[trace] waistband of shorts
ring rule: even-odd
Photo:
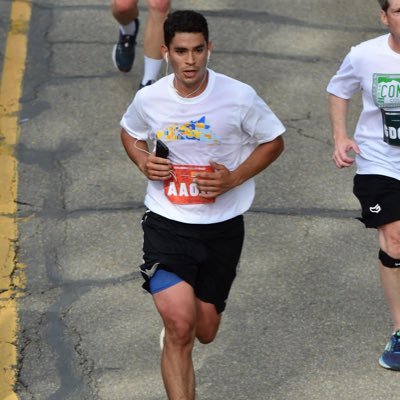
[[[230,219],[219,222],[207,224],[195,224],[185,223],[167,218],[156,213],[148,209],[145,214],[161,222],[163,221],[174,224],[177,226],[188,227],[194,227],[200,229],[209,229],[215,227],[215,228],[228,226],[231,224],[235,224],[239,222],[243,221],[243,215],[241,214],[237,216]]]

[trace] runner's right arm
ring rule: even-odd
[[[149,152],[148,146],[146,141],[136,139],[130,135],[123,128],[121,131],[121,139],[126,152],[129,157],[137,166],[142,173],[150,180],[155,180],[162,181],[170,179],[171,176],[169,172],[171,168],[169,160],[161,157],[157,157],[152,153]]]
[[[332,158],[338,168],[348,167],[352,165],[354,161],[354,158],[349,156],[348,152],[352,150],[359,155],[360,151],[359,148],[355,141],[348,136],[347,131],[347,119],[350,100],[341,98],[331,94],[329,96],[329,113],[332,131],[332,135],[334,142],[334,150]]]

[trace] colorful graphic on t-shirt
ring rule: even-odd
[[[373,76],[373,86],[372,90],[373,96],[374,101],[377,107],[382,108],[389,108],[400,107],[400,74],[384,74],[374,73]]]
[[[156,134],[158,139],[163,139],[167,141],[182,140],[192,140],[197,141],[208,142],[211,144],[218,144],[219,140],[215,137],[211,131],[211,126],[206,120],[206,116],[202,116],[198,121],[193,121],[185,123],[182,125],[173,125],[164,129],[163,131],[157,131]]]

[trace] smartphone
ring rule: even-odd
[[[157,140],[156,143],[156,150],[155,155],[158,157],[167,158],[169,153],[169,150],[165,143],[160,140]]]

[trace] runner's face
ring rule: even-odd
[[[168,49],[164,46],[164,51],[168,53],[168,58],[175,75],[176,80],[179,86],[177,89],[184,89],[188,91],[196,89],[201,83],[206,73],[208,53],[211,47],[211,44],[206,42],[202,33],[176,33],[172,40]]]
[[[382,9],[381,13],[381,17],[382,23],[388,27],[392,37],[396,45],[396,47],[400,45],[400,0],[390,0],[390,4],[388,9],[385,13]]]

